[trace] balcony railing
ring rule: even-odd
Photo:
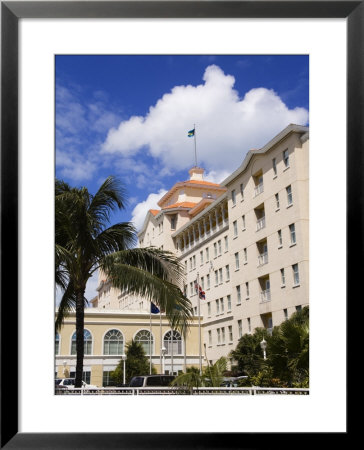
[[[258,257],[258,266],[261,266],[268,263],[268,253],[267,252],[260,254]]]
[[[263,217],[257,220],[256,227],[256,231],[258,231],[264,228],[265,226],[265,216],[263,216]]]
[[[261,299],[262,304],[263,303],[271,301],[270,289],[265,289],[267,290],[261,291],[260,295]]]
[[[264,193],[264,187],[263,183],[261,183],[257,185],[254,190],[254,196],[256,196],[262,193],[263,191]]]

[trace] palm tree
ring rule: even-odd
[[[74,308],[76,312],[76,377],[75,386],[80,388],[82,379],[84,350],[84,323],[85,291],[87,282],[96,270],[100,270],[104,273],[114,287],[134,295],[143,297],[156,304],[165,312],[173,328],[185,330],[192,315],[191,303],[183,294],[180,288],[183,270],[178,260],[172,253],[152,248],[134,248],[137,238],[135,227],[127,221],[110,226],[110,216],[113,211],[126,208],[126,194],[118,180],[113,177],[108,177],[94,196],[85,188],[75,188],[60,180],[56,180],[55,191],[55,272],[56,284],[63,292],[56,319],[56,331],[60,328],[66,315]]]
[[[185,373],[180,374],[170,385],[174,386],[188,387],[191,391],[195,387],[197,388],[205,386],[210,387],[220,387],[223,381],[224,373],[227,369],[227,360],[225,357],[221,357],[213,364],[208,366],[204,369],[202,374],[199,373],[199,369],[195,367],[188,368]]]

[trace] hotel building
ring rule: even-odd
[[[141,247],[153,246],[174,252],[185,267],[186,278],[184,287],[185,293],[191,301],[196,317],[198,313],[198,295],[194,284],[199,284],[205,293],[205,299],[200,299],[200,315],[202,326],[203,357],[212,363],[222,356],[227,356],[235,348],[242,334],[252,333],[256,327],[265,327],[268,333],[293,313],[309,303],[309,171],[308,166],[309,128],[291,124],[260,149],[250,150],[239,167],[220,184],[204,181],[202,168],[194,167],[189,171],[189,180],[176,183],[158,202],[159,209],[149,211],[138,236]],[[124,295],[100,279],[97,297],[92,304],[99,309],[148,312],[150,307],[145,300]]]

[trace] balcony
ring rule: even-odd
[[[261,217],[261,218],[257,220],[256,225],[256,231],[258,231],[264,228],[265,228],[265,216]]]
[[[254,192],[254,197],[255,197],[260,194],[264,192],[264,187],[263,183],[259,183],[256,187],[255,185]]]
[[[261,300],[261,304],[262,303],[270,302],[271,300],[270,289],[266,289],[266,290],[261,291],[260,296]]]
[[[260,254],[258,257],[258,267],[264,265],[268,263],[268,253],[267,252]]]

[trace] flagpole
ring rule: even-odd
[[[159,312],[160,314],[160,373],[162,373],[162,342],[162,326],[161,311],[161,307]]]
[[[152,314],[152,305],[150,305],[150,329],[149,346],[149,350],[150,374],[151,376],[152,370],[152,358],[151,354],[152,354],[151,348],[151,344],[152,328],[152,318],[151,320]]]
[[[196,143],[196,128],[194,123],[194,140],[195,156],[195,167],[197,167],[197,158]]]
[[[200,310],[200,301],[199,282],[199,274],[197,271],[197,285],[198,305],[198,332],[199,352],[199,365],[200,375],[202,375],[202,359],[201,340],[201,329]]]

